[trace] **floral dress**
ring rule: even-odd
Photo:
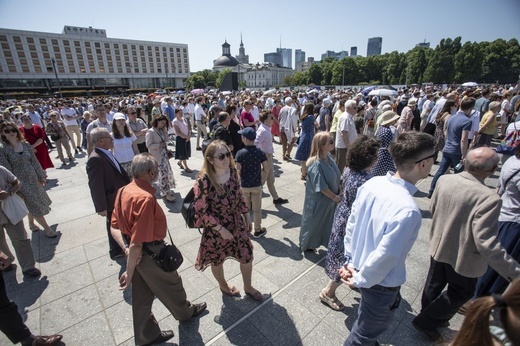
[[[236,170],[232,169],[227,183],[223,185],[224,192],[219,194],[207,176],[199,177],[194,186],[195,226],[203,229],[198,255],[195,264],[197,270],[202,271],[212,265],[220,265],[228,258],[232,258],[243,264],[253,262],[253,246],[249,236],[249,229],[242,215],[249,211],[240,188],[240,181]],[[233,235],[233,239],[229,240],[223,239],[218,231],[212,228],[221,224]]]
[[[436,127],[434,135],[434,148],[435,152],[437,152],[442,151],[445,145],[444,124],[445,126],[445,116],[442,116],[441,118],[436,125]]]
[[[377,131],[376,138],[381,142],[381,146],[378,152],[378,159],[376,163],[372,168],[370,172],[371,176],[385,176],[389,170],[390,171],[395,172],[396,170],[395,165],[391,156],[388,150],[389,145],[394,138],[392,131],[389,127],[384,126],[380,126]]]
[[[336,282],[341,281],[337,270],[345,264],[344,247],[344,241],[346,224],[359,187],[372,177],[369,172],[364,171],[360,172],[352,171],[347,167],[342,174],[341,181],[343,188],[343,197],[341,202],[335,210],[333,225],[328,247],[328,251],[326,259],[325,272],[330,279]]]
[[[37,159],[30,144],[23,142],[23,152],[15,152],[13,148],[7,144],[3,144],[3,154],[10,167],[6,167],[18,178],[21,183],[21,188],[18,193],[25,203],[29,211],[32,215],[37,217],[46,215],[51,211],[50,206],[52,202],[40,182],[46,179],[46,174]]]

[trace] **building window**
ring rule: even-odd
[[[102,61],[103,59],[102,55],[97,55],[97,57],[98,61]]]
[[[74,66],[74,64],[73,60],[68,60],[67,62],[68,66]]]
[[[74,41],[75,48],[76,47],[80,47],[81,45],[80,46],[80,41]]]
[[[46,52],[50,51],[48,49],[48,46],[42,46],[41,49],[42,47],[42,51]]]
[[[35,73],[42,73],[42,71],[41,67],[37,66],[34,67]]]
[[[80,72],[82,73],[86,73],[86,69],[84,68],[80,68]]]
[[[39,41],[41,45],[46,45],[47,43],[46,39],[44,38],[39,38]]]
[[[76,48],[76,52],[77,54],[81,54],[82,53],[81,48]]]
[[[76,73],[76,70],[74,66],[69,66],[69,73]]]
[[[105,43],[104,45],[105,49],[110,49],[110,47],[109,43]]]
[[[144,51],[144,46],[141,45],[140,47],[139,45],[139,49],[140,51]]]
[[[114,73],[114,69],[113,68],[109,68],[109,73]]]
[[[19,51],[18,50],[17,54],[19,58],[25,58],[25,54],[22,50],[21,52]]]
[[[136,49],[136,46],[135,45],[131,45],[131,49],[134,50]]]
[[[7,60],[6,58],[6,63],[9,65],[14,65],[14,60],[12,58],[8,58]]]
[[[7,42],[7,36],[3,35],[0,35],[0,41],[3,42]]]
[[[7,43],[1,43],[1,46],[3,50],[9,51],[10,47],[9,49],[9,44]]]
[[[99,69],[99,73],[105,73],[105,69],[100,67]]]
[[[87,60],[92,61],[93,60],[93,56],[91,55],[87,55]]]
[[[86,48],[86,53],[88,54],[92,54],[92,49],[90,48]]]
[[[101,49],[96,49],[96,54],[102,54],[102,53]]]
[[[17,72],[16,69],[16,67],[11,65],[9,67],[8,65],[9,72]]]
[[[101,46],[99,42],[95,42],[95,47],[97,48],[101,48]]]
[[[20,42],[21,44],[21,38],[18,36],[13,36],[13,41],[16,42]]]
[[[91,47],[91,46],[90,42],[85,42],[85,47]]]
[[[64,67],[58,67],[58,72],[61,73],[65,73],[65,71]]]
[[[23,65],[27,65],[27,60],[25,59],[19,59],[20,64],[23,66]]]
[[[108,57],[109,56],[111,55],[111,51],[109,49],[105,49],[105,53]]]
[[[96,73],[96,72],[95,68],[91,67],[90,69],[90,73]]]
[[[36,66],[40,65],[40,63],[38,59],[33,59],[32,61],[34,66]]]
[[[70,46],[70,42],[68,40],[64,40],[63,43],[63,45],[67,47],[68,46]]]
[[[19,50],[23,51],[23,47],[22,44],[15,44],[15,48],[18,50]]]
[[[36,51],[36,46],[33,44],[29,44],[29,50],[32,51]]]
[[[72,56],[72,54],[66,54],[66,58],[69,59],[73,59]]]
[[[124,50],[127,50],[127,44],[123,44],[122,46]]]
[[[115,43],[114,45],[114,49],[119,49],[119,44]]]
[[[123,72],[122,68],[118,68],[118,73],[123,73]]]
[[[46,59],[50,59],[50,54],[48,53],[43,53],[43,57]]]
[[[26,39],[28,43],[32,44],[33,42],[34,44],[34,39],[30,37],[27,37]]]

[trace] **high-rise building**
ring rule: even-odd
[[[416,43],[416,47],[429,48],[430,48],[430,42],[427,42],[423,41],[425,42],[421,42],[417,44]]]
[[[189,75],[188,44],[183,44],[108,38],[105,29],[77,27],[66,25],[61,34],[7,29],[0,29],[0,89],[16,88],[20,90],[27,89],[46,91],[57,90],[59,85],[64,89],[125,88],[154,88],[168,86],[183,87],[183,82]]]
[[[278,65],[282,67],[292,68],[292,49],[284,48],[278,48],[277,47],[276,52],[268,53],[264,53],[264,62],[269,62]]]
[[[335,59],[340,60],[349,55],[347,51],[339,51],[341,52],[329,51],[329,50],[327,51],[321,55],[321,60],[323,60],[327,58],[327,57],[331,57]]]
[[[382,49],[382,37],[374,37],[368,39],[367,50],[367,56],[380,55],[381,55]]]
[[[235,57],[239,62],[245,64],[249,64],[249,55],[246,55],[244,45],[242,41],[242,33],[241,36],[241,43],[240,41],[239,55]]]
[[[350,48],[350,56],[357,56],[357,46],[354,46]]]
[[[275,65],[282,66],[283,66],[283,61],[282,54],[278,52],[273,52],[269,53],[264,53],[264,62],[271,63]]]
[[[292,68],[292,49],[284,48],[277,48],[277,52],[279,52],[282,56],[282,62],[283,60],[282,66],[285,67],[293,69]]]
[[[302,65],[305,60],[305,57],[306,53],[300,49],[296,49],[295,52],[295,70],[298,71],[302,71]]]

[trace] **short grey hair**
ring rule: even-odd
[[[351,99],[352,100],[347,100],[345,103],[345,109],[350,108],[357,108],[357,103],[356,101]]]
[[[92,129],[90,133],[90,138],[92,143],[95,144],[97,141],[105,136],[104,134],[109,134],[109,132],[106,128],[102,127],[97,127],[93,129]]]
[[[157,160],[149,153],[142,153],[135,156],[132,161],[131,168],[132,174],[134,178],[139,178],[145,175],[151,170],[157,170],[158,166]]]

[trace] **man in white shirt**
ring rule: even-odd
[[[202,106],[202,104],[204,101],[203,97],[199,96],[196,100],[196,104],[194,108],[194,112],[195,122],[197,126],[197,137],[196,150],[197,150],[201,151],[202,149],[200,146],[200,142],[201,134],[203,135],[203,139],[207,137],[206,121],[207,117],[205,112]]]
[[[63,106],[61,110],[61,114],[63,119],[63,123],[65,124],[67,132],[69,136],[76,155],[83,151],[81,147],[81,131],[80,131],[77,119],[78,117],[74,108],[70,108],[70,102],[66,101]],[[76,141],[74,138],[74,133],[76,136]]]
[[[266,182],[274,204],[283,204],[288,202],[288,200],[279,197],[274,184],[275,177],[274,173],[273,158],[274,149],[273,144],[273,138],[271,132],[271,127],[274,123],[274,119],[272,115],[269,111],[264,111],[260,117],[261,123],[256,133],[255,146],[264,152],[267,158],[265,170],[262,171],[262,186]]]
[[[357,109],[357,104],[355,100],[349,100],[345,102],[345,110],[338,120],[338,123],[335,141],[335,157],[336,163],[341,173],[346,165],[346,156],[348,147],[357,137],[357,133],[353,117],[356,113]]]
[[[295,139],[294,134],[297,127],[298,117],[296,109],[292,107],[293,101],[291,97],[285,97],[285,106],[281,109],[279,114],[280,134],[282,142],[283,154],[283,159],[287,161],[291,160],[290,154],[292,150],[294,143]],[[296,126],[294,126],[294,119],[296,119]]]

